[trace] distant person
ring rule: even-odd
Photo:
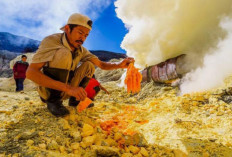
[[[23,91],[24,87],[23,83],[26,77],[26,71],[29,65],[27,61],[26,63],[27,57],[26,55],[22,55],[21,60],[22,61],[18,61],[14,64],[13,69],[14,78],[16,83],[16,92]]]
[[[82,45],[88,36],[92,28],[92,22],[89,17],[77,13],[73,13],[69,18],[66,25],[60,29],[65,32],[51,35],[43,39],[37,51],[34,56],[30,65],[27,71],[27,78],[33,81],[39,85],[38,91],[42,101],[46,103],[49,111],[54,115],[58,117],[67,115],[70,112],[63,106],[62,101],[69,98],[69,106],[77,106],[80,101],[84,100],[87,96],[85,89],[86,86],[93,75],[95,70],[95,66],[105,70],[109,70],[123,68],[127,68],[130,63],[134,62],[134,58],[126,58],[119,63],[114,63],[104,62],[98,59],[98,58],[85,48]],[[81,62],[80,66],[77,65]]]

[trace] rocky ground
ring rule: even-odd
[[[10,79],[0,79],[0,156],[58,156],[105,157],[110,156],[135,157],[183,157],[187,156],[192,157],[232,157],[232,91],[229,87],[232,83],[232,79],[228,78],[225,82],[225,86],[206,92],[190,94],[178,96],[179,91],[177,87],[172,87],[165,85],[150,83],[144,84],[140,93],[135,95],[129,95],[124,88],[118,87],[118,81],[108,81],[101,84],[110,91],[110,96],[101,91],[94,102],[95,106],[80,113],[73,107],[68,107],[66,100],[64,103],[72,113],[68,116],[63,118],[56,118],[47,111],[45,104],[40,101],[34,85],[29,81],[26,82],[26,87],[23,93],[14,93],[14,82],[12,78]]]

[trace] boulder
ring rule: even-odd
[[[82,130],[82,134],[81,132],[82,137],[86,137],[92,135],[94,133],[94,129],[91,125],[87,124],[84,124]]]

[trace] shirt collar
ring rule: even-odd
[[[62,41],[63,45],[71,51],[73,50],[70,48],[70,47],[65,34],[64,32],[62,35]],[[80,48],[75,51],[77,54],[78,51],[82,53],[83,52],[83,48],[81,45]]]
[[[67,40],[66,37],[65,33],[63,33],[62,36],[62,41],[63,45],[71,51],[72,51],[72,50],[69,45]]]

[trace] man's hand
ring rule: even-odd
[[[76,97],[77,100],[83,100],[85,99],[87,95],[84,89],[80,87],[73,87],[71,86],[56,80],[54,80],[47,76],[42,73],[41,71],[42,67],[47,63],[31,63],[27,70],[26,77],[41,86],[53,89],[60,91],[66,92],[67,94],[71,96]]]
[[[17,76],[18,74],[18,72],[15,72],[14,75]]]
[[[104,70],[110,70],[122,68],[126,68],[130,65],[128,64],[135,62],[134,58],[130,57],[125,58],[123,61],[122,61],[118,63],[112,62],[114,63],[108,62],[104,62],[100,60],[97,58],[92,58],[90,61],[95,65]]]
[[[135,62],[134,58],[130,57],[125,58],[122,62],[121,60],[121,64],[120,62],[119,65],[121,68],[127,68],[128,67],[130,63],[134,63]]]
[[[71,96],[76,97],[76,100],[81,101],[83,101],[87,96],[87,94],[85,90],[81,87],[76,87],[68,86],[66,93]]]

